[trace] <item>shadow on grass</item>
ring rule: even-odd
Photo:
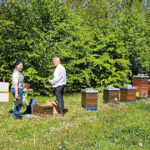
[[[150,139],[149,134],[149,128],[148,128],[144,126],[140,126],[134,125],[136,126],[129,126],[119,131],[119,130],[112,133],[112,136],[108,136],[107,138],[113,142],[117,144],[124,144],[129,146],[132,145],[139,145],[141,142],[142,146],[143,144],[148,146],[149,144]]]
[[[144,103],[136,108],[140,109],[138,110],[144,110],[150,112],[150,104]]]
[[[12,109],[7,113],[13,114],[13,109]]]

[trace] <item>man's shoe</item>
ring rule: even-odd
[[[17,115],[14,115],[14,119],[17,119],[22,120],[22,116],[19,115],[19,114],[15,114]]]
[[[60,110],[59,115],[64,116],[64,114],[62,110],[61,112]]]

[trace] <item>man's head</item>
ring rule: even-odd
[[[58,57],[54,57],[53,59],[53,63],[56,68],[60,63],[60,58]]]

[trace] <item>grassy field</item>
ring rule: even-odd
[[[0,150],[51,150],[55,149],[70,150],[108,150],[150,150],[150,99],[146,100],[140,100],[133,104],[122,103],[118,106],[109,106],[102,103],[102,94],[100,94],[98,99],[99,103],[99,110],[95,111],[87,111],[81,108],[81,94],[75,94],[73,95],[65,96],[65,107],[69,110],[64,117],[57,116],[43,117],[31,119],[14,120],[12,116],[9,112],[12,108],[13,104],[13,98],[11,94],[10,98],[10,102],[7,104],[0,104]],[[37,100],[39,104],[44,104],[48,100],[52,100],[56,97],[33,97]],[[29,100],[31,97],[28,97],[28,102]],[[25,107],[21,110],[24,111]]]

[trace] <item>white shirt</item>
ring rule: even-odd
[[[52,80],[52,85],[53,87],[57,87],[62,85],[66,85],[66,71],[64,67],[60,64],[56,67],[56,68],[53,75],[54,75],[54,78]]]
[[[18,83],[19,81],[19,75],[16,71],[13,75],[12,82],[14,83]]]
[[[11,88],[15,88],[15,84],[18,84],[18,88],[23,89],[24,87],[24,77],[22,73],[23,72],[21,72],[15,68],[12,75],[12,84]]]

